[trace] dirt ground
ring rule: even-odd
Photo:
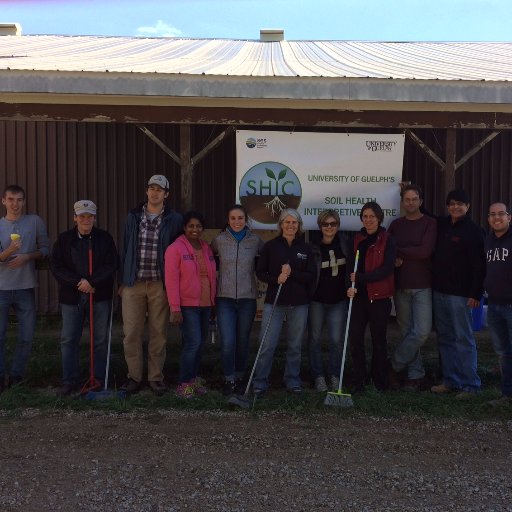
[[[338,414],[300,416],[282,413],[206,412],[168,410],[115,413],[96,411],[81,412],[24,410],[13,416],[0,412],[0,508],[1,512],[86,511],[316,511],[331,510],[356,511],[512,511],[512,421],[471,422],[464,420],[389,419],[361,417],[344,417],[342,408]]]

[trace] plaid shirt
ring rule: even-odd
[[[156,216],[152,220],[146,209],[146,205],[144,205],[142,211],[142,217],[139,225],[138,238],[137,265],[137,279],[147,281],[156,281],[161,280],[161,278],[157,262],[157,252],[160,227],[164,209]]]

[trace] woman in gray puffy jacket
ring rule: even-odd
[[[225,396],[243,391],[243,380],[246,372],[249,349],[251,329],[256,311],[257,288],[255,274],[255,260],[263,245],[261,238],[252,232],[247,225],[247,213],[244,207],[240,205],[234,205],[228,211],[228,220],[226,228],[212,241],[211,248],[218,257],[219,261],[219,270],[216,305],[218,326],[220,334],[222,357],[222,363],[225,381],[223,391]]]

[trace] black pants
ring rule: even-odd
[[[384,391],[388,386],[387,351],[387,342],[386,335],[388,319],[391,311],[391,298],[371,301],[366,297],[356,296],[353,301],[350,325],[350,350],[352,359],[354,386],[356,390],[362,390],[367,380],[367,371],[364,338],[367,324],[369,324],[372,343],[371,377],[376,388]]]

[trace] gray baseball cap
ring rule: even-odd
[[[165,176],[161,175],[153,175],[149,180],[147,186],[153,185],[157,185],[166,190],[169,190],[169,182]]]

